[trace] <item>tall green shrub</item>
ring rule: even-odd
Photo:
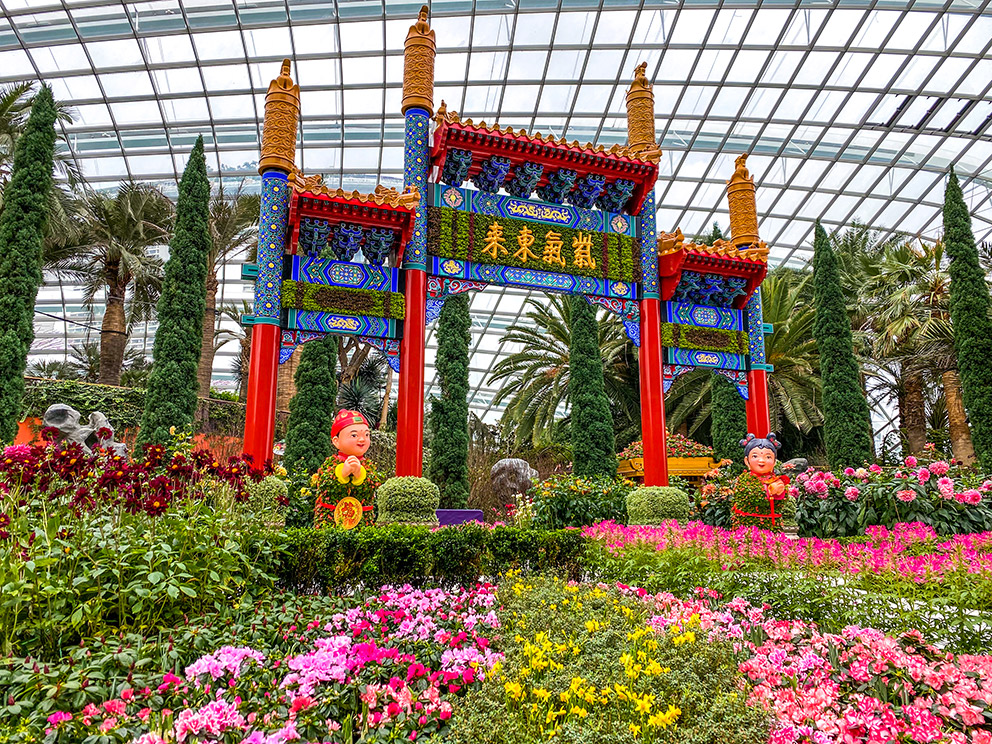
[[[605,391],[603,365],[598,339],[598,323],[595,310],[582,295],[576,295],[572,297],[571,316],[571,329],[569,360],[570,367],[571,435],[573,450],[573,474],[580,476],[615,476],[617,469],[612,417],[608,398]]]
[[[28,353],[34,337],[33,328],[34,304],[42,278],[42,258],[44,231],[47,217],[47,202],[52,185],[56,112],[50,87],[43,85],[34,100],[25,130],[17,142],[11,175],[0,211],[0,442],[14,440],[17,430]]]
[[[202,327],[206,304],[206,281],[208,256],[211,246],[209,223],[210,184],[207,175],[202,136],[196,140],[180,182],[176,213],[175,230],[171,241],[169,258],[165,265],[162,291],[157,307],[158,328],[153,345],[153,366],[149,381],[138,443],[168,442],[170,426],[181,430],[192,424],[196,413],[199,385],[197,376],[202,340]]]
[[[743,462],[743,452],[739,443],[747,434],[747,420],[745,403],[732,382],[721,374],[713,373],[711,380],[711,427],[714,455],[716,459],[731,459],[738,463]]]
[[[439,318],[436,368],[441,388],[440,397],[432,401],[430,418],[432,449],[433,455],[429,464],[429,478],[440,488],[442,509],[466,508],[469,496],[468,461],[468,395],[469,391],[468,370],[469,348],[471,338],[468,294],[461,294],[446,299]]]
[[[305,343],[295,375],[296,393],[289,405],[290,411],[283,464],[289,470],[304,469],[309,473],[314,473],[331,453],[331,429],[336,410],[336,372],[337,340],[333,335]]]
[[[868,406],[860,381],[860,370],[854,355],[853,340],[842,287],[838,263],[826,232],[817,221],[815,228],[813,277],[815,310],[814,335],[819,351],[823,392],[824,436],[829,464],[834,470],[859,466],[872,458],[872,430]]]
[[[974,449],[985,469],[992,468],[992,358],[992,321],[989,314],[992,309],[992,301],[980,263],[968,209],[957,177],[952,168],[946,185],[943,218],[945,250],[949,258],[950,294],[950,309],[954,343],[960,374],[964,403],[969,415]]]

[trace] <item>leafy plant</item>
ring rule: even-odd
[[[438,524],[436,513],[440,500],[440,492],[437,486],[427,479],[410,476],[392,477],[379,487],[376,493],[376,503],[378,511],[377,524],[405,523],[410,524]]]
[[[556,475],[534,486],[529,493],[534,505],[534,526],[541,529],[560,529],[591,524],[608,519],[623,522],[626,515],[625,498],[635,485],[629,480],[617,478],[585,478],[572,475]]]
[[[689,501],[685,492],[677,488],[667,487],[641,487],[633,490],[626,496],[626,502],[628,523],[632,525],[656,525],[672,519],[684,522],[690,517],[690,510]]]

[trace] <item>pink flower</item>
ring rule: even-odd
[[[927,467],[923,467],[918,470],[917,475],[918,483],[923,484],[930,480],[931,475],[931,471],[926,468]]]
[[[878,475],[882,472],[882,468],[877,464],[873,463],[868,469],[870,473]]]
[[[910,455],[905,458],[904,463],[906,467],[913,468],[917,467],[918,461],[916,457]]]
[[[936,475],[941,476],[945,475],[949,470],[949,464],[945,461],[941,460],[933,463],[929,466],[930,471]]]
[[[906,490],[901,490],[896,493],[896,498],[904,502],[908,503],[914,501],[916,498],[916,494],[914,490],[904,489]]]
[[[846,499],[850,501],[856,501],[860,494],[860,490],[852,485],[845,490],[844,494]]]
[[[847,467],[844,471],[845,476],[852,477],[855,475],[855,470],[851,467]]]
[[[954,484],[953,480],[947,477],[940,477],[937,482],[938,491],[942,499],[951,499],[954,495]]]

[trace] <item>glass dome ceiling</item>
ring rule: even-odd
[[[834,230],[856,219],[880,229],[933,238],[940,234],[944,175],[952,163],[961,177],[978,241],[992,240],[992,17],[988,0],[763,1],[503,0],[436,0],[430,19],[438,40],[435,99],[467,117],[608,145],[626,140],[624,93],[637,63],[645,61],[655,86],[657,135],[663,152],[656,191],[659,229],[706,233],[714,222],[728,228],[725,188],[736,155],[749,151],[748,167],[756,180],[761,237],[770,245],[770,264],[803,265],[809,260],[814,219]],[[0,0],[0,85],[27,79],[44,79],[78,114],[63,130],[72,155],[91,187],[112,188],[123,180],[153,181],[172,194],[196,136],[204,134],[212,177],[230,187],[255,188],[264,91],[287,56],[303,93],[297,162],[307,174],[322,173],[329,185],[370,190],[376,182],[397,186],[402,178],[402,44],[421,2],[349,0],[165,0],[111,3],[94,0]],[[495,289],[473,296],[472,409],[492,421],[497,416],[487,382],[504,328],[518,318],[526,292]],[[66,350],[82,328],[41,315],[34,352],[51,357]],[[99,326],[74,300],[72,287],[44,287],[38,310]],[[234,264],[226,268],[222,290],[225,302],[250,296]],[[228,377],[236,344],[229,344],[215,360],[217,380]],[[145,345],[154,327],[135,334],[132,344]]]

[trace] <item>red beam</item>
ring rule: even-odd
[[[404,333],[400,343],[400,362],[396,456],[396,476],[422,476],[424,416],[424,382],[426,326],[426,296],[427,276],[426,271],[418,269],[408,269],[405,273],[406,314],[403,322]]]
[[[667,449],[667,435],[665,419],[663,383],[663,360],[660,331],[660,301],[655,298],[645,298],[640,301],[640,326],[641,344],[639,354],[643,449],[644,453],[644,486],[668,486]]]
[[[748,432],[760,438],[765,437],[769,434],[770,424],[769,399],[768,395],[767,372],[763,370],[749,370],[747,374],[749,393],[749,398],[746,404],[746,411]]]

